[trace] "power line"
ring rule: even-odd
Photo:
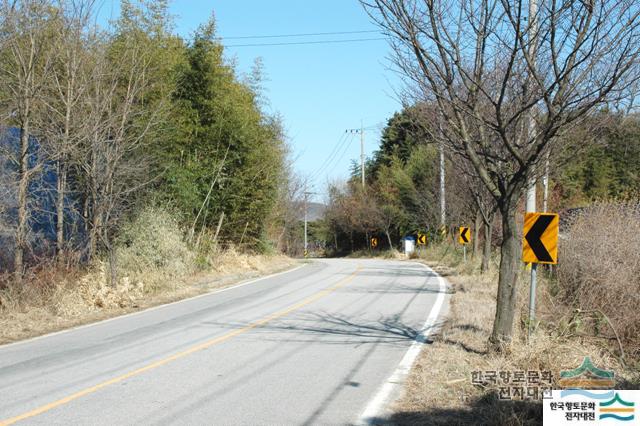
[[[326,166],[318,170],[313,179],[319,178],[321,173],[324,171],[326,176],[333,172],[337,166],[344,157],[348,150],[355,135],[345,133],[346,137],[342,141],[342,146],[337,146],[338,150],[337,149],[331,161],[326,162]],[[340,147],[342,149],[340,152]]]
[[[318,178],[323,171],[332,172],[344,157],[348,149],[356,134],[366,130],[380,130],[380,126],[384,126],[384,122],[379,122],[379,123],[358,129],[354,129],[355,131],[348,130],[344,132],[330,153],[321,164],[318,168],[317,168],[309,175],[308,179],[311,180]],[[351,138],[347,140],[347,136],[351,136]],[[339,156],[341,148],[344,148]]]
[[[348,134],[352,137],[349,139],[349,143],[345,144],[345,146],[342,152],[338,158],[334,163],[333,167],[332,168],[328,170],[326,174],[330,174],[336,167],[344,157],[346,154],[350,146],[350,144],[353,140],[355,136],[355,134],[350,133]]]
[[[224,45],[224,47],[253,47],[276,46],[299,45],[326,44],[347,43],[356,42],[377,41],[388,40],[385,38],[362,38],[358,39],[332,40],[306,41],[296,42],[269,43],[243,44],[228,45]]]
[[[268,35],[246,36],[222,37],[217,37],[218,40],[252,39],[277,38],[303,37],[312,36],[337,35],[353,34],[376,33],[380,32],[377,30],[364,30],[360,31],[352,31],[330,32],[306,33],[293,34],[275,35]]]
[[[316,178],[323,172],[325,168],[331,165],[336,156],[340,151],[346,141],[348,135],[346,133],[342,133],[341,137],[335,145],[330,153],[321,164],[321,165],[314,170],[309,177],[309,180],[312,180]]]

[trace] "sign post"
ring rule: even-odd
[[[426,234],[425,234],[418,232],[417,241],[416,239],[417,244],[419,247],[419,252],[420,254],[424,254],[424,248],[426,247],[427,243],[427,238]]]
[[[471,241],[471,232],[469,227],[461,227],[463,226],[459,227],[459,231],[458,242],[463,245],[463,259],[466,264],[466,245],[470,243]]]
[[[525,216],[523,232],[523,239],[522,260],[527,263],[531,263],[531,282],[529,306],[529,321],[528,334],[531,335],[535,320],[535,314],[537,275],[537,264],[557,264],[558,249],[559,218],[558,214],[548,213],[526,213]]]

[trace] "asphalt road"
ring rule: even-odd
[[[192,299],[25,342],[0,347],[0,424],[172,424],[279,424],[349,424],[358,422],[364,411],[376,412],[398,393],[397,386],[387,381],[402,363],[407,364],[423,336],[420,332],[431,313],[431,325],[443,304],[442,282],[423,265],[399,261],[339,259],[315,261],[296,270]]]

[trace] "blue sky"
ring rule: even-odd
[[[365,133],[365,151],[368,156],[377,148],[381,126],[400,106],[394,95],[394,88],[399,84],[386,59],[389,50],[385,40],[347,43],[249,47],[232,47],[232,45],[265,43],[370,38],[382,37],[377,33],[273,39],[224,39],[227,58],[236,58],[239,72],[248,72],[256,57],[262,57],[266,76],[265,95],[270,103],[270,111],[280,113],[283,118],[292,151],[296,171],[302,175],[314,175],[314,190],[322,194],[326,188],[326,181],[347,178],[351,159],[359,159],[360,151],[359,136],[349,137],[350,142],[328,166],[318,170],[343,136],[345,129],[360,127],[361,120],[368,129]],[[357,0],[174,0],[170,10],[175,16],[177,33],[188,38],[214,11],[220,38],[232,37],[351,31],[377,30]],[[101,13],[117,15],[117,1],[106,0]]]

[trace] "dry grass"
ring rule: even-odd
[[[423,350],[409,377],[404,395],[395,407],[394,424],[426,425],[484,424],[489,425],[528,425],[540,424],[542,419],[541,402],[532,400],[503,401],[498,398],[498,385],[487,384],[480,386],[471,383],[472,371],[524,371],[528,370],[551,371],[556,381],[560,370],[576,368],[585,356],[590,356],[597,366],[615,370],[621,382],[629,379],[630,372],[622,372],[622,367],[615,357],[604,348],[580,339],[568,339],[541,325],[532,339],[527,343],[525,326],[528,286],[521,281],[519,285],[519,314],[521,320],[514,328],[514,340],[504,354],[490,353],[487,343],[494,319],[497,287],[496,262],[492,262],[492,269],[486,275],[479,275],[477,262],[470,261],[465,264],[459,262],[459,255],[454,248],[434,247],[427,253],[431,260],[430,264],[447,278],[456,291],[451,298],[448,319],[432,342]],[[550,299],[546,293],[547,286],[544,281],[540,287],[539,303],[544,305]],[[458,266],[452,269],[445,266],[449,262]]]
[[[185,233],[171,213],[161,208],[150,206],[139,212],[136,217],[121,229],[118,236],[116,254],[118,271],[121,278],[120,284],[127,293],[134,292],[158,293],[166,289],[173,290],[177,281],[197,271],[196,259],[197,255],[194,249],[187,244],[184,237]],[[108,265],[98,264],[95,269],[98,274],[87,279],[100,281]]]
[[[115,288],[108,285],[106,264],[100,262],[88,272],[83,274],[73,271],[66,273],[60,270],[41,276],[32,275],[21,290],[11,287],[0,290],[0,344],[7,343],[67,328],[104,319],[193,296],[232,285],[240,281],[284,270],[294,265],[295,261],[284,256],[271,256],[240,254],[234,251],[221,253],[217,268],[210,271],[175,279],[162,287],[145,287],[141,281],[134,282],[126,276],[120,279]]]
[[[389,250],[359,250],[351,253],[346,257],[351,258],[380,258],[394,260],[403,259],[405,258],[404,254],[399,251],[395,249]]]
[[[557,296],[563,303],[575,309],[566,325],[568,332],[576,334],[587,333],[599,336],[605,339],[615,340],[617,334],[626,353],[628,361],[632,363],[640,359],[640,312],[637,308],[640,304],[640,201],[609,203],[598,203],[584,210],[567,229],[562,231],[567,237],[560,241],[561,258],[558,269]]]

